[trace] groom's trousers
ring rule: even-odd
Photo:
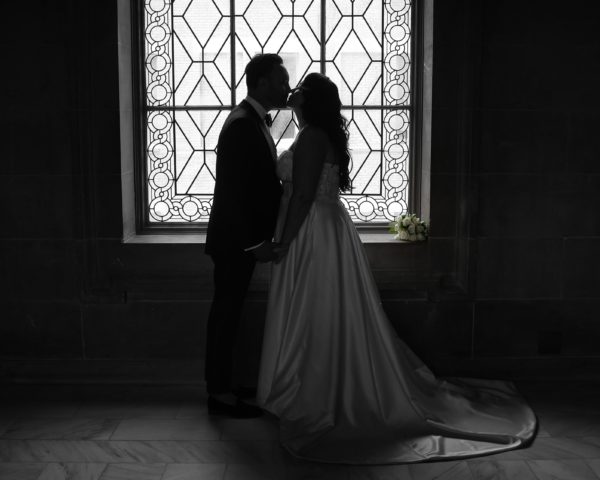
[[[227,393],[231,391],[234,349],[237,339],[243,305],[256,262],[254,255],[250,252],[238,251],[233,251],[226,254],[219,253],[211,255],[214,265],[214,295],[208,319],[206,337],[205,376],[207,392],[211,394]]]

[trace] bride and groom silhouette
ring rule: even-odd
[[[342,115],[337,86],[324,75],[310,72],[292,92],[289,86],[289,77],[281,58],[273,53],[253,56],[245,69],[248,95],[229,115],[219,136],[214,197],[207,235],[206,253],[213,258],[215,291],[207,327],[206,372],[209,414],[243,418],[256,417],[266,410],[279,418],[281,444],[294,456],[313,461],[356,464],[401,463],[472,456],[514,449],[531,441],[536,431],[535,415],[510,382],[459,378],[437,378],[395,333],[383,309],[361,240],[338,195],[350,188],[347,122]],[[232,357],[243,303],[256,262],[273,262],[255,406],[242,398],[244,392],[232,390]],[[301,128],[289,149],[278,156],[268,128],[269,109],[291,107]]]

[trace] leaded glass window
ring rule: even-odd
[[[411,85],[412,45],[412,9],[411,0],[145,0],[143,12],[144,54],[144,102],[147,209],[150,224],[208,222],[215,180],[216,146],[219,133],[228,112],[247,95],[243,68],[255,53],[276,52],[282,57],[293,87],[310,71],[319,71],[327,75],[338,85],[346,118],[350,121],[350,132],[352,193],[343,195],[342,200],[355,222],[385,222],[406,211],[408,206],[410,142],[413,113]],[[271,131],[280,152],[289,146],[298,130],[290,110],[273,111],[274,123]]]

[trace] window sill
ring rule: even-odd
[[[206,234],[200,233],[195,234],[187,233],[167,233],[165,234],[139,234],[133,235],[123,240],[123,244],[206,244]],[[375,232],[358,232],[363,244],[389,244],[393,243],[398,244],[413,244],[413,242],[395,240],[393,235],[387,231]]]

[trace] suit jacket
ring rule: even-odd
[[[217,147],[216,180],[212,207],[208,225],[205,253],[211,255],[236,250],[242,250],[272,239],[274,233],[282,190],[281,183],[276,174],[276,167],[270,146],[261,128],[263,120],[248,102],[242,101],[231,113],[227,119],[220,134]]]

